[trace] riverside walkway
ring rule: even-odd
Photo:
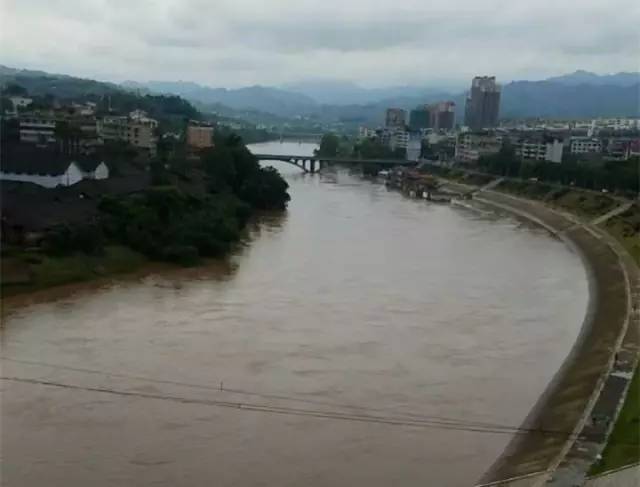
[[[551,485],[582,485],[586,479],[586,472],[607,439],[609,428],[594,428],[592,417],[603,412],[613,417],[630,381],[630,372],[621,378],[620,367],[629,372],[636,364],[640,341],[637,322],[631,319],[632,299],[637,299],[637,292],[632,292],[640,279],[637,267],[631,257],[614,238],[591,222],[585,222],[573,215],[557,211],[540,203],[492,191],[478,191],[473,198],[480,202],[522,216],[544,227],[578,251],[589,271],[591,296],[589,309],[579,337],[572,351],[527,418],[522,426],[531,432],[515,437],[500,457],[481,479],[478,485],[517,487]],[[617,208],[615,212],[602,216],[607,218],[625,210]],[[607,220],[598,218],[595,223]]]

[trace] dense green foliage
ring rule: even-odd
[[[259,129],[250,127],[246,127],[235,130],[220,125],[216,127],[216,132],[219,136],[226,137],[235,134],[241,137],[245,144],[250,144],[270,141],[278,139],[278,135],[265,129]]]
[[[45,237],[43,243],[44,250],[50,255],[59,256],[69,255],[75,252],[81,252],[90,255],[98,255],[102,253],[104,242],[104,237],[101,226],[92,223],[81,225],[60,225],[55,227],[48,232]]]
[[[107,237],[124,244],[154,259],[175,261],[187,265],[195,263],[200,256],[217,256],[226,252],[234,241],[238,240],[240,232],[250,213],[248,206],[231,195],[213,195],[199,199],[183,193],[174,187],[153,187],[146,192],[122,198],[110,196],[104,197],[100,204],[100,210],[104,213],[103,224]]]
[[[290,198],[287,192],[288,185],[274,168],[262,168],[253,154],[248,150],[239,137],[233,135],[225,138],[216,137],[215,146],[203,153],[202,160],[204,168],[210,178],[210,190],[214,193],[233,193],[251,206],[258,209],[284,209]]]
[[[261,168],[258,161],[237,135],[216,140],[216,146],[203,154],[199,160],[177,158],[157,159],[150,162],[151,185],[144,190],[130,194],[104,194],[97,205],[97,216],[91,223],[57,226],[45,234],[42,248],[48,256],[59,257],[81,253],[87,255],[101,255],[106,244],[124,245],[151,259],[171,261],[186,265],[194,264],[201,258],[224,255],[240,237],[242,229],[254,210],[284,210],[289,200],[288,184],[274,168]],[[110,148],[116,154],[124,148],[115,146]]]
[[[288,184],[275,169],[262,167],[238,135],[220,133],[216,135],[214,147],[201,153],[200,158],[189,152],[183,137],[161,137],[156,158],[139,157],[135,148],[122,141],[108,141],[97,149],[97,155],[108,161],[112,178],[103,183],[95,182],[95,192],[104,195],[93,203],[90,222],[56,226],[45,232],[41,249],[48,259],[69,258],[77,254],[88,256],[104,256],[104,249],[113,244],[124,245],[151,259],[172,261],[187,265],[195,263],[202,257],[223,255],[240,238],[241,232],[253,210],[284,210],[289,200]],[[64,78],[65,85],[74,95],[69,101],[79,102],[92,101],[96,103],[98,116],[111,112],[124,113],[139,109],[160,122],[159,132],[168,130],[183,131],[187,120],[201,118],[200,113],[188,102],[177,96],[143,96],[98,84],[103,91],[93,92],[94,82]],[[18,84],[8,86],[9,91],[22,94],[34,88],[36,105],[53,106],[55,101],[64,101],[65,92],[56,91],[54,79],[33,77],[27,91]],[[79,127],[64,121],[56,124],[55,133],[59,149],[69,155],[77,150],[82,134]],[[18,142],[19,137],[17,120],[2,119],[2,144]],[[133,183],[131,193],[122,192],[122,182]],[[79,93],[66,82],[82,87]]]
[[[388,146],[384,145],[377,141],[368,139],[365,139],[354,146],[353,152],[356,157],[364,159],[404,159],[406,155],[404,149],[399,148],[395,150],[391,150]]]
[[[284,209],[289,199],[287,191],[288,185],[274,168],[262,168],[237,135],[217,139],[215,147],[203,153],[200,162],[208,177],[208,193],[203,195],[181,190],[172,184],[172,171],[165,169],[181,166],[183,171],[187,171],[188,163],[184,161],[154,161],[151,165],[153,186],[146,191],[124,197],[105,196],[100,203],[103,229],[107,239],[126,245],[152,259],[173,261],[185,265],[195,264],[200,257],[218,256],[226,253],[237,240],[253,209]]]
[[[338,150],[340,142],[339,137],[334,134],[323,134],[319,147],[316,151],[316,155],[320,156],[331,157],[336,157],[338,154]]]
[[[177,130],[183,127],[185,120],[202,118],[200,112],[190,103],[181,97],[172,95],[143,95],[126,91],[115,85],[77,78],[53,76],[42,76],[38,77],[17,75],[14,81],[8,82],[2,91],[3,99],[10,95],[30,96],[34,100],[29,109],[50,109],[54,108],[55,101],[66,103],[71,101],[78,102],[93,102],[97,104],[98,116],[110,113],[128,113],[137,109],[147,112],[150,117],[158,120],[162,130]]]
[[[492,174],[503,176],[526,179],[534,178],[545,182],[568,185],[597,190],[605,189],[622,193],[628,193],[631,197],[639,192],[640,171],[640,161],[637,157],[626,161],[601,161],[579,162],[571,159],[558,163],[539,161],[518,160],[510,146],[505,146],[496,154],[481,157],[478,162],[478,168]]]

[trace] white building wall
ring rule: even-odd
[[[393,150],[400,148],[406,149],[408,145],[409,141],[409,133],[403,130],[396,130],[392,132],[390,140],[390,148]]]
[[[83,179],[82,171],[72,162],[64,174],[55,176],[47,175],[39,175],[21,174],[0,172],[0,180],[22,182],[29,182],[48,188],[53,188],[59,186],[70,186],[77,183]]]
[[[26,107],[32,103],[32,99],[27,97],[13,96],[14,97],[10,97],[10,99],[15,109],[16,108],[22,108]]]
[[[417,162],[419,160],[421,152],[421,138],[410,138],[407,145],[406,152],[406,160]]]
[[[109,170],[107,166],[104,162],[101,162],[97,167],[95,171],[94,172],[94,179],[100,180],[103,179],[107,179],[109,176]]]
[[[546,144],[546,149],[545,160],[551,162],[558,163],[562,162],[563,148],[563,143],[558,140],[554,140],[554,141]]]

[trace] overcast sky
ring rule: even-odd
[[[329,78],[351,80],[366,86],[421,84],[444,80],[469,80],[475,74],[496,74],[501,81],[516,79],[539,79],[584,68],[599,73],[639,70],[640,60],[640,0],[229,0],[0,0],[0,64],[110,80],[190,80],[213,86],[235,87],[256,84],[282,84],[306,79]]]

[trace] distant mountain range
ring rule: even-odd
[[[215,88],[208,87],[189,82],[174,82],[154,81],[143,83],[128,81],[121,84],[127,89],[146,90],[157,93],[169,93],[179,95],[189,100],[207,104],[221,104],[236,110],[242,110],[253,109],[278,115],[291,117],[311,111],[317,106],[317,102],[308,96],[301,94],[270,87],[254,86],[237,89]]]
[[[383,88],[364,88],[350,81],[328,80],[312,80],[286,85],[282,89],[308,96],[320,104],[339,105],[366,104],[375,103],[381,100],[402,97],[424,97],[456,91],[462,91],[462,88],[456,89],[450,86],[446,89],[434,85],[429,87],[421,86],[394,86]]]
[[[149,93],[175,94],[189,100],[202,110],[209,110],[231,116],[235,113],[251,114],[253,120],[271,117],[277,119],[300,117],[310,118],[322,122],[343,122],[347,124],[361,124],[376,125],[382,123],[385,109],[391,107],[410,109],[422,104],[447,99],[456,102],[457,120],[462,121],[466,94],[458,87],[450,90],[415,86],[408,86],[368,89],[351,82],[331,80],[319,80],[296,83],[282,87],[254,86],[237,89],[214,88],[187,81],[157,81],[141,82],[129,81],[118,85],[60,75],[53,75],[39,71],[18,70],[0,65],[0,82],[15,82],[25,85],[30,93],[39,94],[50,92],[61,97],[90,92],[102,94],[121,89]],[[600,75],[585,71],[578,71],[540,81],[513,81],[503,85],[500,116],[507,118],[543,117],[562,118],[583,118],[605,116],[640,116],[640,73],[623,73]]]
[[[125,83],[126,87],[178,94],[195,102],[220,104],[236,110],[256,110],[280,116],[313,116],[325,121],[334,120],[358,123],[378,123],[382,121],[384,109],[391,106],[410,109],[418,105],[445,99],[456,101],[458,120],[462,120],[465,98],[464,92],[412,86],[405,86],[371,89],[363,88],[352,82],[329,80],[316,80],[287,85],[282,88],[259,86],[237,89],[212,88],[188,82],[171,82]],[[571,74],[551,78],[541,81],[514,81],[503,85],[501,116],[511,118],[536,117],[553,117],[558,118],[612,116],[635,116],[639,114],[640,73],[624,73],[601,75],[584,71],[577,71]]]
[[[578,70],[573,73],[565,75],[549,78],[546,81],[563,84],[568,86],[587,85],[604,85],[629,87],[640,83],[640,73],[636,72],[621,72],[616,74],[600,75],[590,72],[582,70]]]

